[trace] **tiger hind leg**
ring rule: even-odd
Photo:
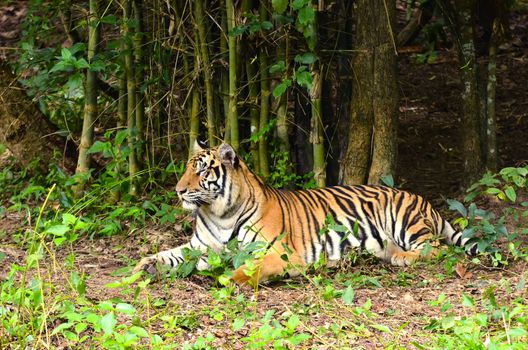
[[[295,269],[289,269],[289,265],[304,265],[299,257],[295,254],[291,254],[288,259],[288,262],[282,259],[278,252],[270,252],[261,259],[255,261],[255,269],[252,274],[246,265],[243,265],[234,271],[232,279],[235,282],[240,285],[248,283],[254,286],[269,279],[270,277],[283,275],[287,270],[290,275],[298,274]]]

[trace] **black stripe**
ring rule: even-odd
[[[206,228],[210,236],[216,240],[217,242],[221,242],[219,238],[220,237],[217,237],[211,229],[211,228],[208,224],[205,219],[201,214],[199,211],[197,215],[197,220],[201,221]],[[197,223],[198,225],[198,222]]]

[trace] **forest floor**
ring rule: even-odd
[[[437,259],[403,268],[396,268],[362,255],[352,264],[331,270],[319,270],[302,277],[276,282],[258,289],[218,286],[212,278],[196,275],[183,279],[168,279],[153,283],[139,291],[139,296],[135,298],[135,288],[113,288],[112,283],[130,274],[130,269],[139,258],[149,253],[148,248],[168,249],[184,242],[187,237],[181,237],[181,225],[156,226],[152,225],[111,237],[90,239],[81,236],[72,246],[65,245],[60,249],[51,248],[50,257],[41,263],[39,273],[54,286],[51,293],[68,295],[69,271],[65,263],[70,253],[74,253],[76,269],[87,276],[86,298],[94,303],[115,299],[136,305],[138,318],[147,325],[149,333],[158,334],[179,349],[181,344],[203,344],[212,348],[257,348],[260,340],[270,345],[279,340],[295,341],[294,336],[305,332],[310,338],[296,348],[337,348],[371,349],[380,348],[429,348],[451,339],[442,337],[457,332],[454,325],[480,313],[489,313],[495,310],[513,310],[515,299],[526,298],[527,258],[515,260],[507,254],[508,264],[499,268],[474,263],[447,249]],[[460,87],[456,72],[459,68],[453,51],[441,50],[436,63],[424,65],[414,63],[415,57],[402,55],[400,59],[400,139],[398,171],[402,187],[424,195],[438,207],[445,207],[444,199],[459,196],[462,173],[459,138],[451,136],[462,132],[458,115]],[[518,15],[511,28],[517,40],[499,54],[497,99],[498,137],[502,166],[523,165],[528,161],[528,95],[526,91],[528,72],[528,15]],[[0,252],[5,255],[0,261],[0,281],[6,280],[9,268],[13,264],[23,265],[28,254],[22,243],[24,233],[32,230],[35,218],[22,217],[20,213],[6,211],[0,214]],[[476,332],[477,346],[484,348],[483,342],[498,329],[511,327],[508,322],[491,318],[486,328],[475,320],[472,328],[459,328],[470,337]],[[280,321],[284,328],[280,333],[273,333],[278,327],[265,328],[266,323],[273,324],[264,314],[275,311],[271,319]],[[68,341],[52,335],[52,343],[55,348],[68,348]],[[293,315],[299,315],[299,324],[287,326]],[[133,319],[121,314],[119,322],[132,323]],[[501,207],[490,202],[491,210],[500,211]],[[57,318],[49,328],[61,323]],[[5,335],[0,328],[0,342]],[[516,227],[509,223],[510,230],[515,231]]]

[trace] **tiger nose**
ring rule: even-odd
[[[177,186],[176,189],[177,194],[181,196],[182,195],[186,193],[187,192],[187,188],[186,188],[182,186]]]

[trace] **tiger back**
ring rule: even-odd
[[[246,273],[246,267],[242,266],[235,270],[233,280],[238,283],[257,283],[286,272],[295,276],[299,268],[318,261],[323,253],[328,264],[332,265],[339,261],[348,247],[363,249],[392,264],[400,266],[410,265],[419,258],[435,255],[440,240],[462,246],[467,242],[423,197],[404,191],[382,186],[335,186],[312,190],[280,191],[264,184],[237,155],[230,145],[223,144],[215,148],[203,148],[195,143],[195,151],[176,187],[184,208],[194,211],[196,219],[195,230],[189,242],[181,246],[142,259],[135,269],[152,272],[156,262],[174,267],[184,261],[183,248],[200,249],[204,254],[196,265],[199,270],[209,269],[205,253],[210,249],[218,251],[224,248],[229,241],[236,238],[241,246],[257,241],[265,242],[267,247],[266,254],[256,261],[257,271],[250,276]],[[476,253],[473,246],[466,249],[471,253]],[[338,225],[327,225],[331,221]]]

